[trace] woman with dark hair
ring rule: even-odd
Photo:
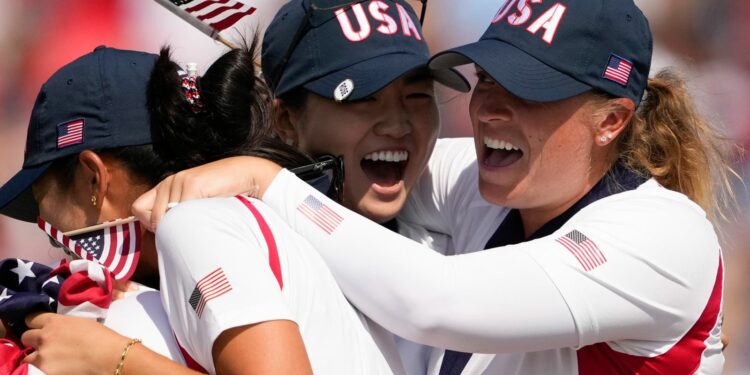
[[[176,207],[157,240],[149,231],[138,232],[142,246],[140,260],[131,280],[160,288],[163,305],[190,369],[225,374],[250,373],[393,373],[359,314],[349,305],[322,260],[310,246],[257,200],[239,196],[227,199],[212,199]],[[18,178],[2,187],[3,213],[20,218],[39,216],[62,233],[128,216],[132,201],[166,175],[210,161],[234,155],[254,155],[272,159],[289,168],[308,165],[314,161],[272,135],[267,116],[269,93],[254,71],[254,47],[229,51],[210,66],[202,78],[181,70],[170,58],[168,49],[162,50],[155,63],[148,86],[148,107],[144,97],[93,105],[108,95],[95,90],[81,92],[77,107],[57,92],[43,92],[33,112],[29,144],[37,132],[48,132],[66,120],[71,110],[83,123],[82,137],[51,148],[33,149],[27,157],[27,165],[19,176],[42,170],[35,178],[26,178],[24,192],[32,191],[37,203],[25,201],[11,189]],[[108,373],[191,373],[192,371],[154,353],[133,339],[118,335],[97,335],[81,361],[72,360],[58,352],[83,331],[93,333],[101,326],[92,321],[53,314],[41,314],[28,318],[29,329],[22,337],[23,344],[39,349],[25,359],[49,374],[94,372],[96,368]],[[52,76],[53,83],[83,85],[82,68],[74,63]],[[113,57],[114,62],[88,72],[127,69],[127,61]],[[133,82],[112,82],[114,89]],[[35,159],[46,159],[45,165],[34,165]],[[109,48],[94,53],[111,55]],[[92,83],[87,89],[108,86]],[[37,330],[42,323],[50,330]]]

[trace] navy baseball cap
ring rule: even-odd
[[[420,67],[426,68],[430,55],[417,17],[412,8],[403,0],[362,1],[340,0],[291,0],[279,10],[265,32],[262,51],[262,67],[265,79],[277,97],[302,87],[321,96],[338,101],[362,99],[378,91],[404,74]],[[459,91],[469,92],[470,86],[464,77],[451,68],[430,71],[436,81]]]
[[[97,150],[151,143],[150,119],[146,101],[146,89],[157,55],[141,52],[121,50],[100,46],[92,52],[81,57],[56,71],[41,88],[34,105],[28,129],[24,162],[21,170],[0,188],[0,213],[24,221],[35,222],[38,216],[38,208],[31,192],[31,185],[46,172],[54,161],[88,149]]]
[[[509,0],[503,6],[479,41],[437,54],[430,62],[430,67],[436,69],[474,63],[483,69],[497,82],[513,94],[523,99],[540,102],[561,100],[595,89],[619,97],[630,98],[638,106],[647,85],[652,53],[652,36],[647,19],[632,0],[567,0],[521,3],[517,0]]]

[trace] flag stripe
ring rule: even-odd
[[[190,13],[198,12],[209,6],[217,4],[225,4],[229,1],[227,0],[204,0],[204,1],[197,5],[191,7],[185,8],[186,11]]]
[[[332,232],[335,227],[335,223],[329,220],[325,217],[318,214],[317,212],[306,206],[300,206],[299,210],[319,226],[323,227],[328,233]]]
[[[218,22],[212,23],[209,25],[220,31],[225,29],[231,26],[245,16],[252,15],[257,9],[253,7],[246,11],[232,14],[223,20]]]
[[[571,240],[565,237],[561,237],[556,240],[563,245],[574,256],[581,266],[583,266],[586,271],[589,271],[591,266],[580,254],[579,250]]]
[[[197,17],[200,20],[204,21],[215,17],[227,11],[243,8],[243,4],[239,3],[235,3],[232,5],[218,7],[214,9],[207,13],[201,15]]]

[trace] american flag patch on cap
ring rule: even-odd
[[[607,259],[595,243],[581,232],[577,230],[573,230],[567,234],[556,239],[556,241],[564,246],[576,259],[584,269],[586,271],[590,271],[598,267],[607,262]]]
[[[309,195],[296,209],[329,235],[331,234],[343,220],[341,216],[312,195]]]
[[[211,300],[219,297],[231,291],[232,288],[222,268],[220,267],[211,272],[199,280],[191,294],[188,301],[191,306],[200,319],[206,304]]]
[[[57,125],[57,148],[61,149],[73,145],[83,143],[83,137],[84,119],[78,119]]]
[[[628,82],[633,66],[632,62],[613,54],[611,54],[610,58],[605,70],[603,77],[610,80],[615,82],[623,86],[627,86]]]

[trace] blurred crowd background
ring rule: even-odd
[[[29,114],[40,86],[56,69],[102,44],[119,48],[157,52],[161,45],[170,44],[181,63],[196,62],[204,68],[227,48],[202,34],[152,1],[112,0],[0,0],[0,184],[9,179],[21,166]],[[750,0],[635,0],[649,18],[655,37],[655,52],[652,72],[667,66],[678,67],[688,79],[694,97],[706,114],[739,144],[750,147],[750,25]],[[745,184],[750,183],[750,163],[738,161],[737,169],[745,183],[737,181],[738,207],[736,219],[722,228],[726,268],[725,331],[728,337],[726,374],[750,374],[750,292],[747,287],[750,279],[750,200]],[[476,40],[504,0],[429,0],[424,30],[433,52]],[[13,256],[42,261],[50,261],[59,257],[57,250],[49,245],[44,234],[33,225],[0,217],[0,258]],[[469,95],[439,89],[443,123],[442,137],[466,136],[471,134],[467,111]],[[246,0],[259,10],[224,33],[228,39],[238,41],[264,28],[284,0]],[[411,1],[419,14],[422,3]]]

